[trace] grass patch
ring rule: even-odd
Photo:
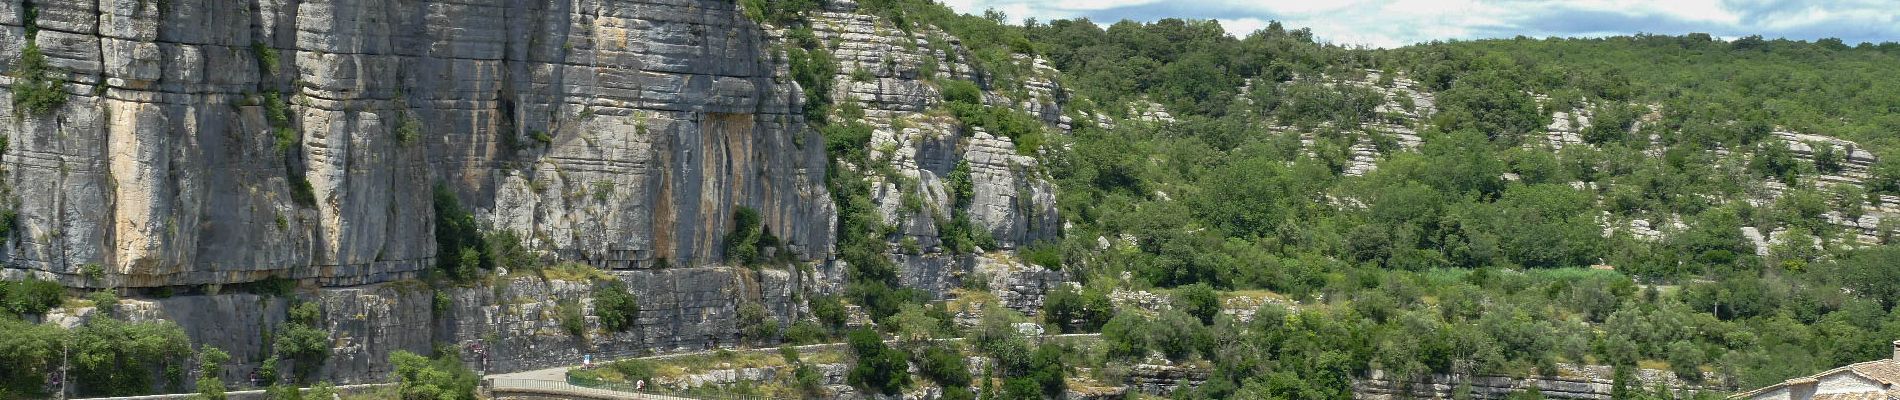
[[[615,280],[612,276],[601,270],[590,265],[576,262],[566,262],[551,267],[543,268],[540,272],[542,277],[549,280],[576,281],[610,281]]]

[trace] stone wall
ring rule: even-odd
[[[1355,398],[1377,400],[1400,399],[1448,399],[1457,397],[1464,391],[1473,399],[1502,399],[1513,393],[1535,390],[1548,399],[1611,400],[1615,385],[1612,368],[1605,366],[1560,365],[1558,374],[1554,376],[1511,377],[1503,376],[1465,376],[1434,374],[1430,376],[1400,380],[1375,370],[1367,377],[1355,379],[1353,389]],[[1668,371],[1643,369],[1636,373],[1636,379],[1630,383],[1631,390],[1652,391],[1660,384],[1669,387],[1677,397],[1686,397],[1694,393],[1708,391],[1725,394],[1726,390],[1681,381]]]
[[[580,364],[583,354],[592,354],[597,360],[734,345],[739,341],[738,307],[753,302],[765,305],[776,322],[785,323],[808,312],[794,299],[799,291],[796,276],[785,271],[718,267],[615,271],[611,277],[625,283],[636,295],[640,309],[635,325],[624,333],[602,329],[592,310],[592,290],[602,282],[549,280],[536,276],[505,277],[490,286],[431,289],[419,282],[403,281],[346,288],[323,288],[300,293],[291,298],[242,293],[182,296],[147,300],[123,300],[114,311],[119,318],[135,321],[169,320],[181,326],[194,344],[215,346],[230,353],[233,361],[226,369],[225,381],[248,386],[248,376],[271,353],[265,338],[282,330],[292,301],[316,302],[322,312],[322,329],[329,333],[330,353],[312,378],[342,384],[383,382],[391,371],[386,361],[390,353],[400,350],[428,355],[439,343],[459,350],[465,363],[477,371],[497,373]],[[562,327],[559,304],[571,301],[583,310],[585,337],[574,336]],[[89,308],[72,315],[58,314],[47,319],[66,326],[76,325],[99,315]],[[282,365],[296,372],[301,366],[286,360]]]

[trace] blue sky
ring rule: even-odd
[[[1041,20],[1086,17],[1104,25],[1124,19],[1147,21],[1170,17],[1217,20],[1233,35],[1241,36],[1277,19],[1290,28],[1310,27],[1320,40],[1339,44],[1390,48],[1434,40],[1494,38],[1518,36],[1603,36],[1641,33],[1674,34],[1700,32],[1730,39],[1753,34],[1803,40],[1837,37],[1851,45],[1864,42],[1900,41],[1900,0],[1787,1],[1783,0],[1345,0],[939,0],[962,13],[978,13],[993,8],[1005,12],[1014,23],[1030,16]]]

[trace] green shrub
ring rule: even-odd
[[[790,72],[795,82],[803,89],[804,99],[802,110],[808,121],[823,124],[827,122],[826,112],[831,102],[830,94],[837,72],[837,65],[831,54],[822,48],[813,45],[806,48],[793,48],[787,50]]]
[[[415,143],[422,135],[422,122],[407,111],[403,111],[397,116],[393,132],[398,144],[405,146]]]
[[[435,237],[437,248],[437,267],[451,279],[459,281],[467,281],[475,277],[480,268],[488,268],[478,249],[484,247],[483,237],[472,214],[462,208],[453,191],[445,185],[437,185],[434,191],[433,206],[435,217]],[[471,253],[475,256],[471,259],[463,256]]]
[[[799,345],[819,343],[823,342],[827,335],[824,328],[812,321],[799,321],[792,324],[786,331],[784,335],[785,343],[789,345]]]
[[[1156,350],[1160,352],[1171,360],[1183,360],[1207,348],[1212,344],[1210,334],[1206,326],[1201,324],[1195,317],[1177,309],[1162,312],[1157,320],[1146,324],[1147,336]]]
[[[959,103],[969,105],[982,105],[982,91],[976,84],[968,81],[960,80],[946,80],[940,83],[944,102],[952,103]]]
[[[742,336],[745,340],[755,343],[766,343],[778,336],[780,329],[779,323],[761,303],[755,302],[747,302],[738,309],[738,321]]]
[[[265,388],[265,397],[269,400],[304,400],[304,395],[296,386],[281,384],[271,384]],[[327,399],[328,397],[319,398],[312,396],[311,400]]]
[[[827,152],[834,158],[862,163],[867,154],[867,149],[873,130],[872,126],[853,120],[846,119],[840,123],[825,126],[819,130],[825,139]]]
[[[586,326],[581,304],[572,300],[563,300],[557,303],[556,309],[560,326],[568,333],[578,338],[584,337],[586,330]]]
[[[305,207],[314,207],[316,204],[316,198],[312,184],[304,174],[300,171],[289,176],[289,186],[293,201],[300,206]]]
[[[280,69],[280,63],[278,50],[262,42],[252,42],[251,49],[261,68],[270,75],[275,75],[279,73]]]
[[[198,358],[200,363],[199,374],[196,384],[201,400],[222,400],[226,398],[224,382],[220,379],[224,363],[229,361],[230,357],[227,353],[213,346],[204,346],[200,351]]]
[[[1176,288],[1173,294],[1174,308],[1185,312],[1199,319],[1202,324],[1212,324],[1214,318],[1222,310],[1218,295],[1211,287],[1204,283],[1197,283]]]
[[[192,367],[188,362],[192,352],[188,339],[183,330],[171,322],[126,322],[108,318],[94,318],[70,332],[71,382],[82,396],[125,396],[151,393],[154,387],[153,377],[164,378],[176,390],[182,390],[176,385],[184,382],[184,372]],[[58,359],[56,355],[51,361],[56,363]]]
[[[651,361],[639,359],[628,359],[609,363],[607,367],[622,375],[626,381],[645,381],[652,382],[656,374],[656,367]]]
[[[848,344],[856,358],[856,363],[848,373],[847,380],[853,385],[872,393],[880,393],[886,395],[897,395],[909,381],[908,363],[902,353],[888,347],[877,333],[868,329],[858,329],[849,333],[847,339]]]
[[[1101,329],[1101,336],[1109,357],[1120,359],[1138,359],[1146,356],[1151,352],[1146,327],[1149,321],[1137,313],[1130,312],[1115,314]]]
[[[794,383],[797,389],[809,398],[821,398],[826,397],[826,390],[824,387],[825,376],[813,366],[801,363],[794,370]]]
[[[920,374],[943,387],[968,387],[972,381],[965,358],[960,352],[947,346],[939,345],[926,347],[919,356],[918,368]]]
[[[461,363],[453,354],[444,355],[432,360],[403,350],[398,350],[389,356],[390,363],[395,369],[394,375],[399,382],[399,391],[403,399],[462,400],[475,400],[478,378]]]
[[[524,245],[523,240],[516,231],[507,229],[500,229],[482,236],[483,251],[492,264],[491,268],[504,268],[510,271],[519,271],[532,269],[540,267],[537,255]]]
[[[0,281],[0,300],[4,300],[4,305],[7,310],[17,314],[27,314],[36,315],[43,314],[61,304],[64,288],[56,282],[36,279],[29,279],[22,281]]]
[[[277,334],[275,352],[294,362],[295,376],[299,382],[315,375],[332,347],[328,332],[311,326],[295,323],[285,325],[284,329]]]
[[[805,11],[817,9],[820,4],[817,0],[741,0],[740,4],[743,10],[743,15],[755,23],[768,23],[783,24],[797,21]]]
[[[1055,242],[1039,242],[1021,249],[1020,253],[1025,260],[1032,264],[1053,270],[1060,270],[1062,267],[1062,251],[1060,245]]]
[[[635,326],[639,310],[636,297],[630,291],[624,283],[616,279],[608,282],[605,286],[595,291],[594,298],[595,313],[602,327],[610,331],[623,332]]]
[[[58,76],[60,73],[48,65],[44,55],[34,41],[29,39],[23,49],[20,58],[13,66],[14,79],[11,88],[16,116],[45,113],[57,108],[65,103],[68,95],[64,89],[65,80]]]
[[[110,315],[116,307],[120,299],[115,293],[109,290],[101,290],[89,294],[87,298],[92,301],[100,312]]]
[[[1046,321],[1061,327],[1064,333],[1078,333],[1099,330],[1114,314],[1113,306],[1106,294],[1098,290],[1078,289],[1064,285],[1048,293],[1044,300],[1043,308]]]
[[[948,187],[955,202],[955,207],[961,207],[968,204],[973,199],[973,182],[971,178],[970,166],[967,160],[959,160],[947,177]]]
[[[734,227],[725,239],[725,248],[728,259],[748,265],[755,265],[763,260],[762,252],[759,247],[763,232],[760,215],[756,210],[749,207],[741,206],[735,209],[732,218]]]
[[[1066,373],[1066,368],[1063,362],[1063,355],[1065,351],[1062,347],[1051,344],[1046,344],[1037,348],[1031,359],[1031,368],[1027,375],[1036,382],[1042,395],[1046,398],[1061,398],[1067,388]]]
[[[828,328],[836,330],[843,328],[847,318],[845,307],[838,297],[834,295],[819,295],[808,298],[808,306],[815,317]]]
[[[310,326],[318,326],[321,318],[321,310],[317,303],[311,302],[302,302],[288,309],[288,322]]]

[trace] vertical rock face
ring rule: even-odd
[[[431,187],[443,184],[494,228],[517,230],[536,247],[601,266],[702,265],[721,260],[720,241],[737,206],[759,209],[768,229],[806,259],[824,259],[830,250],[832,207],[822,182],[827,162],[820,146],[800,147],[794,135],[812,135],[793,111],[798,88],[782,83],[764,34],[727,0],[393,2],[346,0],[291,1],[135,0],[40,1],[0,0],[0,53],[11,65],[27,42],[24,23],[38,28],[33,41],[68,83],[69,101],[49,113],[15,114],[8,89],[0,89],[0,133],[9,138],[4,171],[20,216],[5,246],[8,274],[56,279],[73,286],[163,286],[245,282],[269,277],[312,278],[324,285],[354,285],[412,277],[435,257]],[[107,283],[81,276],[87,265],[101,265]]]
[[[986,92],[983,100],[987,105],[1025,110],[1049,125],[1061,127],[1064,117],[1060,104],[1063,91],[1051,77],[1057,72],[1038,60],[1020,60],[1032,66],[1022,82],[993,82],[960,60],[972,59],[957,39],[927,26],[906,31],[880,18],[851,13],[851,5],[833,1],[829,11],[813,15],[813,34],[834,49],[840,67],[833,101],[860,107],[865,113],[863,122],[873,127],[868,165],[859,166],[871,182],[872,197],[884,222],[897,229],[894,259],[900,264],[904,285],[942,296],[984,265],[983,254],[957,254],[944,247],[943,226],[962,216],[995,244],[988,251],[1015,249],[1059,235],[1060,221],[1055,205],[1055,188],[1035,157],[1020,153],[1014,140],[961,126],[948,112],[936,79],[960,79],[1021,87],[1025,99],[1014,99]],[[968,168],[969,198],[959,205],[950,179],[961,168]],[[1046,285],[1034,285],[1036,299]],[[1009,290],[992,285],[990,289],[999,293]]]
[[[318,303],[332,348],[313,378],[344,383],[382,380],[391,351],[429,352],[436,344],[455,344],[471,366],[494,372],[576,364],[583,353],[606,357],[729,346],[739,341],[738,308],[756,302],[781,323],[804,315],[802,295],[842,287],[844,265],[831,262],[836,226],[822,136],[807,127],[799,108],[804,95],[789,76],[773,32],[746,19],[730,0],[408,1],[330,0],[0,0],[0,72],[8,72],[29,42],[41,49],[69,96],[56,110],[31,113],[13,110],[12,74],[0,74],[0,134],[7,146],[0,164],[0,203],[18,211],[15,228],[0,247],[0,278],[49,278],[73,287],[153,288],[194,287],[178,297],[126,301],[118,306],[122,319],[177,321],[195,343],[223,347],[235,357],[226,381],[240,381],[272,352],[262,338],[281,328],[291,303]],[[873,126],[876,164],[850,167],[896,171],[871,177],[885,219],[922,248],[899,258],[906,283],[940,295],[980,275],[1010,306],[1032,312],[1063,274],[1015,262],[1007,251],[1059,234],[1053,184],[1011,139],[965,129],[939,111],[943,101],[932,79],[988,80],[956,59],[970,59],[954,38],[926,27],[909,33],[836,1],[812,16],[819,35],[838,52],[837,102],[860,104]],[[480,287],[428,287],[414,280],[436,262],[435,199],[438,188],[456,197],[486,229],[516,231],[529,247],[558,258],[605,267],[639,299],[640,314],[629,332],[605,332],[591,314],[594,283],[511,276]],[[763,227],[814,272],[722,267],[724,236],[740,206],[758,210]],[[1023,108],[1051,125],[1062,126],[1061,89],[1042,66],[1022,85],[1027,100],[985,93],[991,106]],[[995,240],[988,256],[941,250],[938,223],[958,215]],[[271,278],[300,280],[295,299],[218,290]],[[967,163],[971,197],[958,207],[945,181]],[[585,329],[578,337],[562,325],[562,307],[581,307]]]

